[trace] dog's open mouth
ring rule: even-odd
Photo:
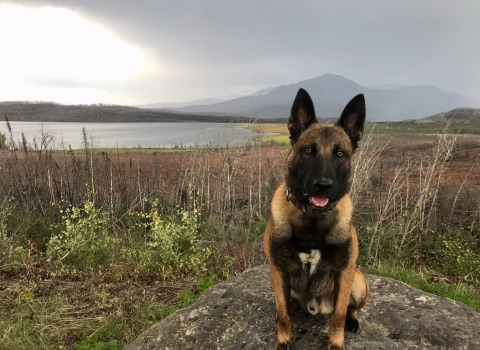
[[[329,198],[327,197],[309,197],[309,200],[312,205],[319,208],[323,208],[327,206],[329,202]]]

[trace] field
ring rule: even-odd
[[[5,141],[0,159],[0,349],[121,349],[152,324],[179,308],[191,303],[209,286],[253,266],[265,263],[261,239],[269,213],[268,202],[283,176],[283,161],[288,151],[288,135],[279,135],[274,141],[266,140],[254,146],[234,149],[196,149],[171,151],[140,149],[91,149],[75,150],[53,151],[41,145],[10,145]],[[395,125],[369,124],[355,159],[356,175],[351,194],[356,208],[354,221],[359,233],[361,255],[358,264],[366,271],[400,279],[430,292],[460,300],[480,310],[480,136],[475,129],[445,129],[443,125],[404,123]],[[285,125],[256,125],[261,131],[286,133]]]

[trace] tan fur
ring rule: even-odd
[[[341,242],[346,240],[350,238],[351,234],[350,230],[352,229],[355,231],[352,225],[353,206],[349,195],[345,195],[338,203],[334,209],[334,211],[338,219],[338,223],[333,230],[333,234],[329,243]],[[358,245],[356,248],[358,256]],[[356,231],[355,233],[355,239],[356,237]],[[356,260],[357,255],[354,259]]]
[[[277,314],[278,328],[277,339],[278,343],[284,343],[289,342],[292,336],[291,326],[291,320],[288,314],[289,312],[287,304],[287,301],[282,293],[275,293],[275,298]],[[270,277],[271,279],[272,290],[281,290],[282,280],[281,273],[275,266],[271,265]],[[271,222],[269,221],[266,227],[264,238],[264,246],[269,246],[269,241],[271,237],[272,232],[271,227]],[[265,253],[269,262],[272,258],[271,257],[270,250],[266,248]],[[288,302],[290,303],[293,301],[289,300]]]
[[[349,264],[347,268],[340,272],[339,291],[336,304],[334,308],[334,311],[331,317],[329,331],[329,340],[330,346],[334,346],[341,349],[344,348],[344,328],[346,316],[345,312],[348,308],[349,301],[356,270],[355,266],[358,255],[358,245],[356,231],[351,224],[352,248]]]
[[[352,238],[352,248],[349,266],[340,274],[340,290],[335,308],[333,304],[333,297],[334,281],[332,277],[323,296],[319,296],[316,302],[319,308],[318,313],[326,314],[334,311],[331,317],[329,331],[329,342],[340,349],[344,348],[344,328],[347,308],[351,317],[356,317],[356,311],[348,307],[351,300],[364,300],[359,307],[361,307],[366,303],[370,290],[363,274],[356,267],[356,260],[358,256],[357,232],[351,223],[353,208],[350,197],[346,194],[338,203],[334,210],[339,219],[334,229],[335,234],[331,238],[337,242]],[[283,182],[277,190],[272,200],[272,206],[271,217],[266,227],[264,238],[264,250],[271,267],[271,281],[275,296],[277,311],[277,317],[279,325],[277,338],[279,343],[289,342],[292,336],[289,309],[293,311],[297,304],[295,300],[286,300],[280,291],[282,282],[281,272],[274,266],[269,247],[271,238],[274,231],[276,237],[290,234],[288,227],[302,220],[303,216],[292,203],[285,199],[286,186]]]

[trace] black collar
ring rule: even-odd
[[[286,194],[286,200],[292,202],[292,203],[295,207],[303,212],[303,215],[310,214],[323,214],[330,211],[335,207],[337,203],[336,202],[332,203],[329,202],[326,207],[320,208],[316,207],[312,204],[305,204],[298,201],[292,197],[290,189],[287,189]]]

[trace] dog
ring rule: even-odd
[[[276,350],[292,349],[292,328],[291,315],[299,305],[306,308],[310,314],[331,314],[328,335],[328,349],[344,349],[344,329],[356,333],[359,329],[356,311],[364,306],[371,291],[365,277],[356,267],[358,252],[357,233],[352,224],[353,206],[349,195],[352,179],[352,157],[363,134],[366,111],[364,95],[360,93],[348,103],[334,126],[320,126],[317,120],[312,100],[304,89],[300,89],[294,100],[287,126],[290,133],[291,149],[286,160],[285,177],[272,198],[270,218],[265,229],[264,240],[264,250],[270,266],[270,279],[275,298],[278,330]]]

